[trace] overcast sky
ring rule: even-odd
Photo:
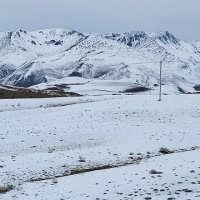
[[[111,32],[124,32],[134,30],[154,31],[167,30],[171,32],[178,37],[187,40],[200,40],[200,0],[0,0],[0,31],[16,30],[17,29],[34,30],[48,28],[69,28],[83,32],[96,32],[100,33]]]

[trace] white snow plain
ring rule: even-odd
[[[4,194],[0,194],[0,200],[63,200],[67,199],[80,200],[97,200],[143,199],[168,200],[177,199],[184,200],[189,199],[193,200],[200,199],[200,122],[200,95],[169,95],[163,96],[163,101],[159,102],[157,95],[120,95],[87,96],[72,98],[30,99],[0,100],[0,186],[14,185],[14,189]],[[170,152],[166,154],[161,153],[159,148],[167,148]]]

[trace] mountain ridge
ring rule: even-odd
[[[149,62],[158,62],[162,60],[166,62],[168,66],[164,72],[164,84],[174,85],[182,87],[182,85],[192,91],[199,84],[200,60],[200,41],[190,42],[184,41],[177,38],[167,31],[162,31],[149,33],[142,31],[134,31],[122,33],[94,34],[81,33],[70,29],[47,29],[28,32],[23,30],[19,30],[10,32],[0,32],[0,83],[7,85],[11,85],[24,87],[28,87],[42,83],[46,83],[70,76],[78,76],[89,79],[93,78],[97,79],[112,80],[126,79],[139,84],[152,87],[158,83],[158,66]],[[141,63],[140,65],[134,63]]]

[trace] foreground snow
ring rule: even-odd
[[[73,200],[104,199],[110,200],[119,199],[153,199],[157,200],[172,199],[182,199],[180,200],[189,199],[193,200],[196,199],[200,199],[200,181],[199,177],[200,169],[200,162],[199,155],[200,151],[196,151],[194,152],[190,152],[158,157],[145,161],[138,165],[133,165],[131,166],[88,173],[46,181],[31,183],[27,183],[17,188],[18,190],[13,191],[2,197],[6,199],[17,199],[21,200],[36,199],[40,200],[49,199],[75,199]],[[153,175],[149,173],[153,169],[157,170],[163,174],[160,174]]]
[[[16,186],[14,190],[0,196],[0,198],[7,200],[12,199],[82,199],[93,199],[97,198],[104,199],[144,199],[148,197],[155,199],[165,199],[173,197],[177,199],[199,199],[200,163],[199,155],[200,137],[200,114],[199,95],[173,95],[165,96],[162,102],[157,102],[157,96],[149,95],[122,95],[108,96],[97,96],[68,98],[17,100],[1,101],[0,106],[0,146],[0,186],[11,184]],[[161,147],[165,147],[175,153],[164,155],[159,152]],[[92,172],[68,176],[85,169]],[[154,175],[148,173],[153,169],[163,174]],[[117,167],[112,169],[93,171],[94,169]]]

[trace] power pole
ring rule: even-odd
[[[159,96],[159,100],[157,101],[161,101],[162,99],[161,100],[162,87],[162,61],[160,61],[160,85]]]

